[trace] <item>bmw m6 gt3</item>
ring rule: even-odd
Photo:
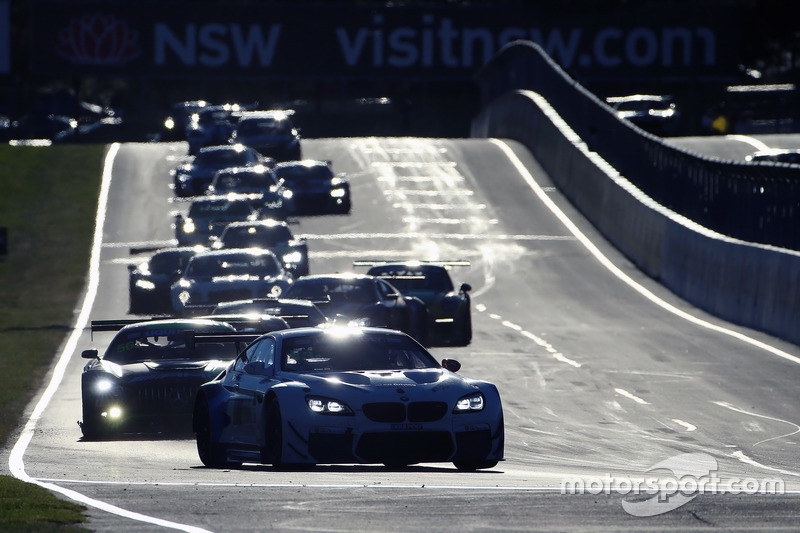
[[[393,467],[426,462],[451,462],[460,470],[490,469],[503,459],[504,445],[503,409],[497,388],[489,382],[467,378],[455,373],[461,367],[456,361],[444,359],[441,366],[423,346],[401,332],[377,328],[333,328],[290,329],[263,335],[246,348],[222,375],[202,386],[195,405],[194,424],[199,459],[208,467],[234,466],[245,462],[270,463],[275,466],[328,463],[382,463]]]

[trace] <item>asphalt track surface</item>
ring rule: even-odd
[[[112,145],[107,159],[96,256],[88,277],[86,301],[77,302],[77,329],[55,356],[54,367],[10,449],[4,451],[11,473],[89,505],[90,527],[97,531],[357,531],[432,531],[549,530],[572,531],[664,530],[731,531],[796,530],[800,511],[800,413],[800,347],[723,322],[690,306],[633,267],[567,203],[524,147],[512,142],[470,139],[344,138],[303,140],[304,156],[332,160],[335,170],[349,175],[353,198],[352,214],[302,218],[292,230],[308,239],[312,273],[351,271],[355,259],[470,259],[471,266],[454,270],[454,281],[473,285],[473,343],[466,348],[434,348],[434,356],[459,359],[463,374],[496,382],[505,405],[506,459],[492,470],[464,474],[449,464],[424,464],[396,470],[376,465],[323,465],[297,471],[277,470],[266,464],[219,470],[202,467],[191,436],[147,434],[99,442],[81,441],[80,350],[104,347],[110,336],[81,329],[87,320],[126,317],[129,247],[172,240],[172,215],[187,205],[171,201],[169,170],[185,156],[185,143]],[[741,159],[761,142],[775,147],[800,145],[794,137],[681,139],[672,141],[701,153]],[[674,479],[706,483],[681,485],[684,494],[675,494]],[[657,489],[634,494],[634,486]]]

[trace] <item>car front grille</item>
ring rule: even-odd
[[[449,432],[443,431],[412,431],[410,432],[389,432],[367,433],[361,436],[356,447],[356,454],[366,462],[407,464],[423,462],[447,461],[455,452],[453,440]]]
[[[372,403],[364,404],[362,408],[366,417],[374,422],[387,423],[413,422],[417,423],[426,422],[433,422],[441,419],[447,414],[447,404],[443,402],[412,402],[406,408],[406,404],[398,402],[378,402]]]

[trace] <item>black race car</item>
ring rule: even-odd
[[[264,157],[256,151],[241,144],[211,146],[200,149],[195,156],[172,170],[174,194],[179,197],[196,196],[204,194],[211,183],[216,172],[221,169],[229,167],[243,167],[261,165],[273,166],[274,162]]]
[[[334,214],[348,214],[351,209],[351,203],[350,184],[343,174],[334,174],[331,161],[309,160],[278,163],[274,169],[276,176],[287,190],[291,191],[291,196],[296,214],[301,215]]]
[[[381,261],[355,261],[354,266],[371,266],[367,274],[379,277],[388,281],[406,296],[419,298],[426,306],[427,325],[425,339],[425,345],[436,346],[448,345],[465,346],[471,342],[472,335],[470,291],[471,285],[463,282],[456,291],[447,269],[451,266],[469,266],[469,261],[433,261],[427,262],[411,261],[403,262]]]
[[[138,264],[128,264],[129,274],[129,314],[149,314],[172,313],[170,294],[171,286],[179,279],[189,260],[196,253],[204,249],[202,246],[166,248],[157,251],[145,261]]]
[[[294,112],[290,110],[268,110],[266,111],[253,111],[240,113],[238,122],[231,136],[231,142],[244,144],[256,150],[265,156],[273,158],[278,161],[284,161],[297,160],[301,158],[300,134],[293,124],[291,117]]]
[[[304,239],[296,239],[290,229],[287,222],[268,219],[264,220],[241,222],[234,222],[227,225],[218,238],[212,239],[211,247],[216,249],[256,247],[271,250],[283,263],[285,268],[291,272],[295,278],[309,274],[308,246]]]
[[[219,374],[253,336],[232,338],[235,328],[222,321],[203,319],[165,319],[138,322],[134,321],[92,321],[92,331],[118,331],[101,356],[96,348],[84,350],[81,357],[88,359],[81,377],[83,419],[79,424],[85,439],[105,438],[119,433],[164,431],[169,432],[181,432],[189,429],[194,398],[199,387]]]
[[[406,297],[391,284],[380,278],[373,276],[346,273],[342,274],[312,275],[298,278],[281,296],[290,299],[305,299],[313,302],[333,324],[340,325],[383,327],[402,331],[419,340],[424,339],[426,318],[425,304],[416,297]]]
[[[175,236],[179,246],[208,245],[211,238],[220,235],[226,226],[230,223],[238,221],[251,221],[261,218],[261,211],[254,206],[254,200],[246,195],[239,195],[235,196],[213,196],[195,198],[191,203],[186,215],[180,213],[176,214],[174,224]]]

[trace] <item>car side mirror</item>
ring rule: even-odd
[[[471,291],[472,289],[471,285],[468,283],[462,283],[460,287],[460,291],[465,293]]]
[[[89,359],[94,359],[98,358],[98,350],[96,349],[85,349],[87,350],[83,350],[81,354],[82,358]]]
[[[441,363],[442,367],[454,373],[460,371],[461,365],[457,360],[453,359],[443,359]]]
[[[267,367],[263,361],[253,361],[248,363],[244,367],[244,372],[248,374],[261,375],[267,375]]]

